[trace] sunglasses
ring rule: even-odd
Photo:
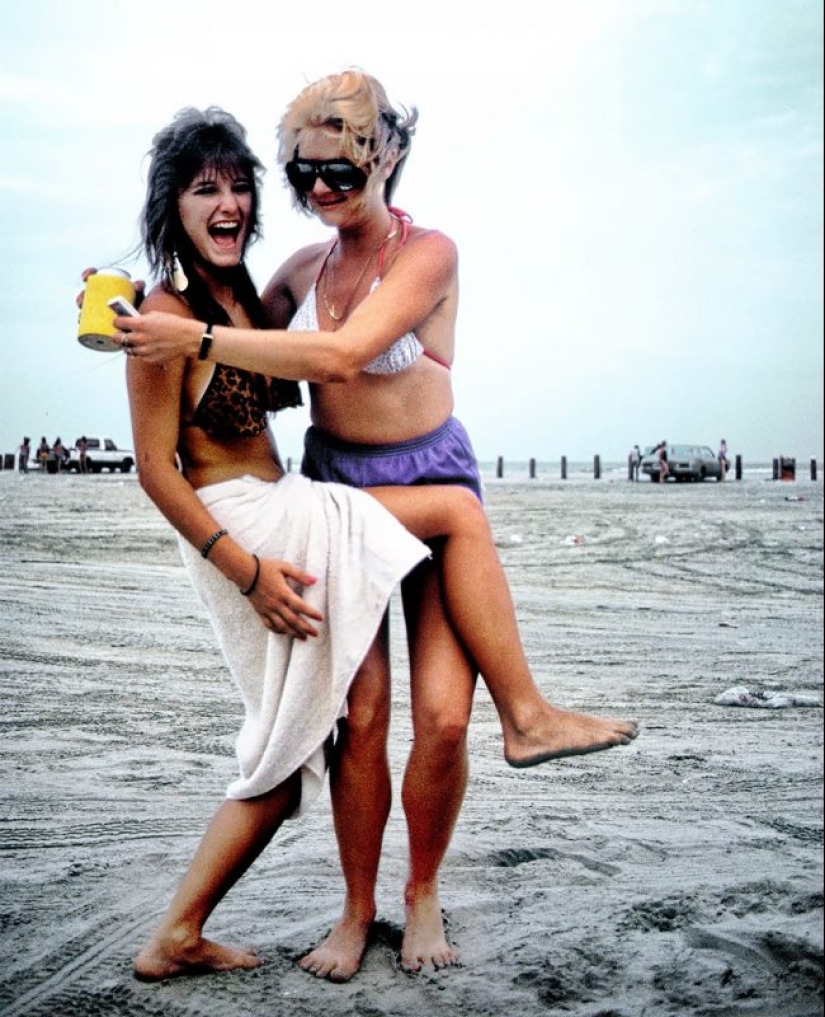
[[[284,165],[286,176],[291,186],[300,193],[307,193],[311,191],[318,176],[331,191],[346,192],[364,187],[367,180],[367,174],[348,159],[326,160],[294,159]]]

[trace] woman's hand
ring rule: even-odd
[[[161,365],[176,357],[198,355],[205,326],[200,322],[174,314],[158,311],[151,311],[136,317],[118,316],[113,321],[118,331],[112,336],[115,343],[121,345],[127,354],[150,364]]]
[[[84,284],[84,289],[76,294],[75,301],[77,308],[82,308],[85,293],[85,284],[91,275],[95,274],[98,270],[94,267],[90,267],[83,270],[81,274],[81,278]],[[139,308],[142,301],[145,295],[145,280],[135,280],[134,285],[136,293],[135,298],[132,302],[136,308]]]
[[[298,594],[294,589],[314,585],[316,579],[289,563],[273,559],[261,558],[260,571],[256,586],[249,599],[262,618],[264,625],[273,632],[289,635],[301,640],[318,635],[318,631],[307,619],[323,622],[323,615]]]

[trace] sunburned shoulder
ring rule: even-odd
[[[410,250],[428,257],[453,263],[457,262],[458,256],[457,246],[453,240],[441,231],[413,226],[411,230],[408,244]]]
[[[162,284],[158,283],[150,291],[141,303],[140,308],[141,313],[146,313],[150,311],[158,311],[190,318],[194,318],[194,314],[188,304],[179,296],[166,289]]]
[[[389,260],[385,274],[386,279],[394,278],[394,274],[408,275],[414,272],[419,284],[438,288],[448,286],[456,279],[458,271],[458,254],[456,245],[449,237],[437,230],[429,230],[415,227],[411,230],[407,242],[403,247],[397,248]]]

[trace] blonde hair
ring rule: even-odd
[[[394,155],[397,162],[385,183],[385,200],[389,203],[395,190],[409,150],[418,117],[417,109],[393,108],[381,83],[374,77],[359,69],[350,69],[344,72],[327,76],[307,86],[289,105],[278,127],[278,161],[282,167],[296,156],[302,131],[322,128],[340,136],[343,155],[368,173]],[[307,194],[293,190],[293,200],[302,208],[307,209]]]

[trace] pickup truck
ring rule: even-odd
[[[130,473],[135,464],[134,451],[119,449],[110,438],[98,436],[86,436],[86,454],[87,472],[100,473],[104,468],[112,472],[118,470],[123,473]],[[77,438],[73,447],[69,451],[69,457],[63,469],[80,472],[80,466],[78,445],[81,438]]]

